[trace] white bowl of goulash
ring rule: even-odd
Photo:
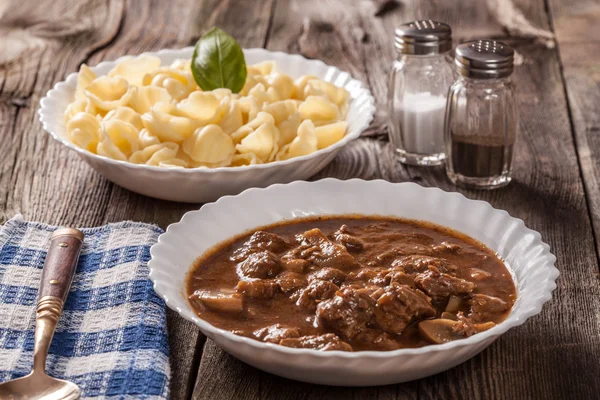
[[[273,185],[265,189],[249,189],[236,196],[227,196],[184,215],[181,221],[170,226],[151,249],[150,277],[158,294],[183,317],[197,324],[205,335],[230,354],[251,365],[274,374],[311,383],[348,386],[384,385],[414,380],[447,370],[473,357],[505,333],[540,312],[544,303],[550,300],[559,272],[554,266],[556,259],[539,235],[519,220],[483,201],[470,200],[462,195],[409,183],[325,179],[320,181]]]
[[[309,178],[327,165],[343,146],[360,135],[372,121],[375,105],[369,90],[347,73],[317,60],[310,60],[301,56],[258,49],[243,50],[247,69],[246,83],[239,93],[232,93],[229,89],[201,90],[193,79],[190,63],[194,47],[124,57],[92,67],[82,66],[79,72],[69,75],[66,80],[55,85],[41,101],[40,118],[44,128],[55,139],[77,153],[93,168],[118,185],[141,194],[167,200],[189,202],[205,202],[252,187],[265,187],[274,183],[285,183]]]

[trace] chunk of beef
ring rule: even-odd
[[[384,286],[390,283],[386,281],[386,276],[389,272],[389,269],[376,268],[362,267],[359,271],[351,272],[348,276],[348,281],[358,281],[367,282],[376,285],[380,286]]]
[[[297,338],[290,338],[281,340],[279,344],[283,346],[297,348],[303,348],[314,349],[324,351],[330,351],[334,350],[345,351],[352,351],[352,347],[347,343],[343,341],[337,336],[331,333],[327,333],[329,334],[304,336]]]
[[[453,295],[470,294],[475,288],[475,284],[460,278],[458,278],[448,274],[440,272],[438,268],[430,265],[429,270],[418,275],[414,280],[418,287],[425,291],[430,296],[434,298],[443,298]]]
[[[373,329],[367,327],[360,331],[353,340],[353,343],[355,343],[359,346],[366,348],[373,348],[375,347],[380,350],[387,351],[395,350],[400,348],[399,344],[392,336],[385,332],[381,332],[377,330]]]
[[[346,280],[347,274],[337,269],[333,268],[322,268],[308,275],[308,281],[318,280],[329,281],[334,283],[339,286]]]
[[[249,254],[247,258],[237,264],[236,270],[241,279],[262,279],[274,277],[281,270],[278,258],[275,254],[267,250]]]
[[[493,320],[499,316],[497,315],[504,313],[509,309],[509,305],[503,300],[499,298],[482,294],[472,294],[470,301],[469,301],[471,308],[469,315],[474,322],[481,322]]]
[[[458,322],[456,324],[453,328],[453,330],[466,337],[471,336],[474,334],[482,332],[492,328],[497,325],[495,323],[490,321],[481,323],[477,323],[468,317],[464,316],[463,312],[458,312],[456,318]]]
[[[385,280],[387,285],[394,283],[415,287],[415,283],[414,278],[399,270],[393,270],[385,275]]]
[[[259,299],[268,299],[272,298],[277,291],[279,287],[275,280],[266,280],[258,279],[256,280],[244,281],[240,281],[237,286],[237,291],[250,298]]]
[[[277,253],[283,252],[289,248],[289,245],[284,238],[272,233],[263,231],[256,231],[241,247],[234,252],[230,259],[235,262],[241,261],[247,258],[250,254],[266,250]]]
[[[299,258],[295,258],[289,254],[287,254],[282,257],[280,261],[281,267],[287,271],[289,271],[301,274],[305,272],[308,265],[309,264],[307,260]]]
[[[355,232],[346,224],[342,224],[338,230],[337,232],[345,234],[354,235],[355,235]]]
[[[351,339],[361,331],[371,319],[375,311],[375,302],[368,294],[352,288],[345,288],[336,293],[334,297],[318,304],[316,313],[319,323],[333,330],[343,337]]]
[[[337,242],[343,245],[350,251],[358,252],[364,249],[365,245],[362,241],[353,235],[348,226],[344,224],[340,228],[340,229],[333,234],[334,237]]]
[[[243,298],[239,294],[229,290],[217,291],[213,291],[198,289],[193,294],[188,297],[189,301],[198,309],[203,310],[207,309],[215,311],[230,312],[239,312],[243,311],[244,305]]]
[[[295,239],[300,243],[299,247],[293,250],[295,258],[300,258],[305,259],[315,266],[322,267],[330,267],[344,270],[358,267],[359,266],[353,256],[349,254],[348,250],[343,246],[330,240],[322,233],[320,229],[316,228],[297,235]]]
[[[458,244],[445,241],[444,242],[437,244],[431,246],[431,250],[432,249],[434,253],[454,253],[458,254],[462,251],[462,247]]]
[[[331,298],[339,289],[339,287],[331,282],[327,281],[313,280],[315,281],[310,282],[308,286],[294,293],[290,298],[295,301],[297,306],[313,311],[316,309],[318,303],[324,300]]]
[[[378,299],[380,295],[384,293],[384,288],[381,287],[376,285],[368,284],[369,283],[366,284],[361,286],[355,285],[348,285],[347,287],[355,289],[358,293],[363,293],[371,297],[376,300]]]
[[[301,288],[305,287],[308,283],[304,276],[294,272],[288,271],[283,271],[276,277],[276,281],[279,286],[280,290],[284,293],[292,292]]]
[[[482,281],[487,279],[491,277],[490,273],[484,270],[477,268],[470,268],[469,270],[469,274],[472,279],[476,281]]]
[[[300,335],[298,328],[292,328],[286,327],[280,324],[276,324],[254,331],[253,334],[260,341],[278,344],[281,340],[291,338],[298,338]]]
[[[417,243],[403,243],[398,245],[392,249],[379,254],[376,258],[381,264],[387,265],[394,260],[400,257],[410,256],[414,257],[423,256],[432,256],[434,251],[428,246],[423,244]]]
[[[414,321],[434,316],[436,312],[431,303],[431,299],[421,291],[412,288],[406,285],[400,285],[395,283],[385,288],[384,293],[378,298],[375,314],[375,319],[378,326],[383,330],[391,334],[396,335],[401,334],[408,325]]]
[[[417,274],[425,272],[432,266],[437,268],[442,272],[451,274],[456,271],[458,267],[443,259],[419,255],[410,255],[408,256],[404,256],[397,259],[392,262],[392,267],[407,274]]]
[[[453,326],[453,331],[462,336],[467,337],[471,336],[478,332],[474,326],[471,320],[464,316],[463,312],[457,312],[457,322]]]

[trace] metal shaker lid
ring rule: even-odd
[[[510,75],[513,71],[514,51],[511,47],[504,43],[493,40],[475,40],[458,45],[455,50],[455,55],[454,62],[457,69],[460,74],[466,77],[481,79],[492,79],[505,77]]]
[[[433,55],[448,52],[452,47],[452,32],[450,26],[440,22],[429,20],[421,20],[403,24],[396,28],[395,33],[395,46],[398,52],[402,54],[425,55]]]

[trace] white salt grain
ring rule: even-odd
[[[414,94],[405,94],[398,110],[402,137],[405,151],[417,154],[435,154],[444,152],[444,121],[446,101],[446,96],[432,95],[428,92]]]

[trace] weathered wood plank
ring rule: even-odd
[[[600,105],[600,29],[598,23],[600,16],[600,3],[595,1],[579,0],[567,4],[557,1],[548,1],[553,23],[568,96],[573,128],[591,217],[594,229],[597,249],[600,248],[600,143],[599,137],[600,127],[600,116],[598,112]]]
[[[484,199],[520,218],[543,235],[557,254],[562,275],[554,299],[538,317],[524,326],[509,332],[482,354],[454,369],[420,381],[374,389],[331,388],[294,382],[258,371],[226,355],[212,344],[207,344],[200,371],[205,391],[195,392],[195,398],[209,399],[234,398],[239,397],[243,378],[244,398],[439,398],[558,398],[595,396],[600,384],[595,376],[599,371],[593,360],[599,356],[599,327],[595,316],[600,308],[597,283],[598,262],[595,255],[592,234],[569,123],[556,51],[522,40],[509,39],[524,56],[524,65],[516,69],[515,80],[519,90],[520,126],[521,138],[515,161],[515,182],[506,189],[493,192],[465,192],[469,197]],[[493,20],[482,2],[403,2],[403,6],[387,12],[380,18],[375,17],[375,6],[369,2],[317,1],[278,1],[267,47],[321,59],[348,71],[368,84],[377,100],[380,111],[370,135],[385,139],[385,102],[387,75],[394,55],[391,38],[393,27],[402,22],[419,18],[433,18],[451,23],[458,41],[478,37],[504,37],[503,28]],[[361,139],[350,146],[318,177],[331,176],[347,178],[357,174],[365,179],[382,178],[393,181],[416,180],[423,184],[453,190],[442,169],[405,168],[398,164],[390,145],[383,140]],[[517,3],[534,25],[546,28],[548,18],[542,1]]]
[[[41,128],[37,113],[40,98],[57,82],[73,71],[94,51],[110,42],[117,34],[122,14],[123,4],[120,0],[110,1],[91,0],[87,2],[71,1],[54,2],[50,1],[26,2],[16,0],[3,2],[0,18],[0,85],[0,130],[2,137],[2,159],[0,163],[0,220],[6,219],[21,211],[26,218],[55,224],[76,225],[98,225],[102,220],[111,186],[97,174],[93,173],[77,156],[53,141]]]
[[[600,19],[600,3],[596,0],[576,0],[567,2],[556,0],[546,0],[550,10],[552,22],[558,43],[562,50],[568,47],[566,44],[588,43],[596,43],[600,42],[600,29],[597,24]],[[593,60],[598,53],[585,54],[586,58]],[[568,57],[563,57],[563,61],[567,61]]]

